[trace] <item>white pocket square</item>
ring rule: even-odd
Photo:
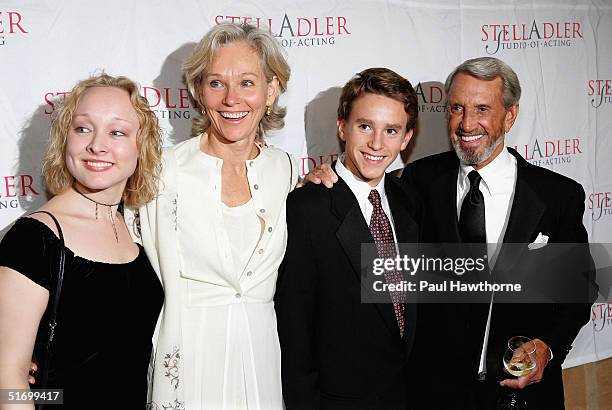
[[[537,237],[534,241],[533,243],[528,244],[528,250],[533,250],[541,248],[547,245],[549,237],[545,235],[544,235],[540,232]]]

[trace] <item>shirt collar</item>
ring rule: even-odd
[[[360,204],[369,203],[368,197],[372,189],[376,189],[379,193],[382,201],[385,199],[386,195],[384,188],[385,178],[385,173],[382,177],[378,184],[374,188],[346,168],[343,163],[344,159],[344,154],[342,154],[336,163],[336,172],[344,181],[355,196]]]
[[[504,186],[497,182],[502,182],[504,178],[512,174],[515,162],[515,158],[508,151],[505,146],[501,153],[488,164],[479,170],[478,172],[482,178],[481,185],[484,189],[488,190],[489,194],[493,195],[499,192]],[[469,181],[467,176],[474,168],[470,165],[460,162],[459,171],[459,182],[462,188],[469,189]]]

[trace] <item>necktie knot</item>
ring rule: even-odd
[[[478,186],[482,178],[477,171],[473,170],[468,175],[470,182],[470,188],[465,197],[460,211],[459,222],[460,233],[463,241],[467,243],[486,243],[485,204],[484,197]]]
[[[468,174],[468,178],[470,182],[470,186],[476,188],[478,188],[482,178],[479,173],[475,170],[473,170]]]
[[[372,204],[375,208],[381,206],[381,200],[379,192],[375,189],[372,189],[368,197],[368,199]]]

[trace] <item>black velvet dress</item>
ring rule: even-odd
[[[152,336],[164,298],[162,287],[141,246],[138,255],[133,261],[123,264],[113,264],[91,261],[75,255],[67,248],[65,271],[59,306],[55,353],[50,366],[51,371],[47,388],[64,389],[64,406],[48,406],[54,409],[65,408],[84,409],[101,408],[144,409],[146,402],[148,366],[152,348]],[[21,218],[6,234],[0,245],[0,265],[14,269],[48,290],[55,288],[55,280],[51,280],[51,272],[55,275],[60,241],[46,225],[32,218]],[[42,357],[43,343],[38,337],[35,348],[35,355]],[[40,323],[45,326],[47,312]]]

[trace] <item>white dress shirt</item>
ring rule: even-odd
[[[489,264],[492,269],[494,265],[500,248],[498,244],[503,242],[503,238],[506,230],[514,195],[517,176],[516,158],[509,153],[506,148],[490,163],[477,171],[482,178],[479,189],[483,195],[485,204],[485,225]],[[459,219],[462,203],[470,188],[470,183],[467,176],[474,168],[470,165],[460,163],[457,184],[457,214]],[[486,357],[494,295],[492,295],[483,340],[479,364],[478,373],[486,372]]]
[[[498,250],[497,244],[503,242],[503,238],[509,217],[513,199],[517,176],[516,159],[505,148],[493,161],[478,171],[482,178],[479,188],[484,197],[485,209],[486,238],[488,245],[489,264],[493,266]],[[457,217],[459,218],[463,201],[470,188],[470,183],[467,176],[474,168],[470,165],[461,163],[459,168],[457,184]]]
[[[336,172],[339,177],[343,179],[355,196],[357,200],[367,225],[369,226],[374,208],[372,203],[368,199],[370,192],[374,189],[378,190],[381,200],[381,204],[384,212],[387,216],[391,225],[393,233],[394,241],[397,242],[397,237],[395,231],[392,214],[390,208],[384,187],[385,179],[385,174],[383,174],[382,178],[374,188],[346,168],[342,162],[344,161],[344,153],[336,163]]]

